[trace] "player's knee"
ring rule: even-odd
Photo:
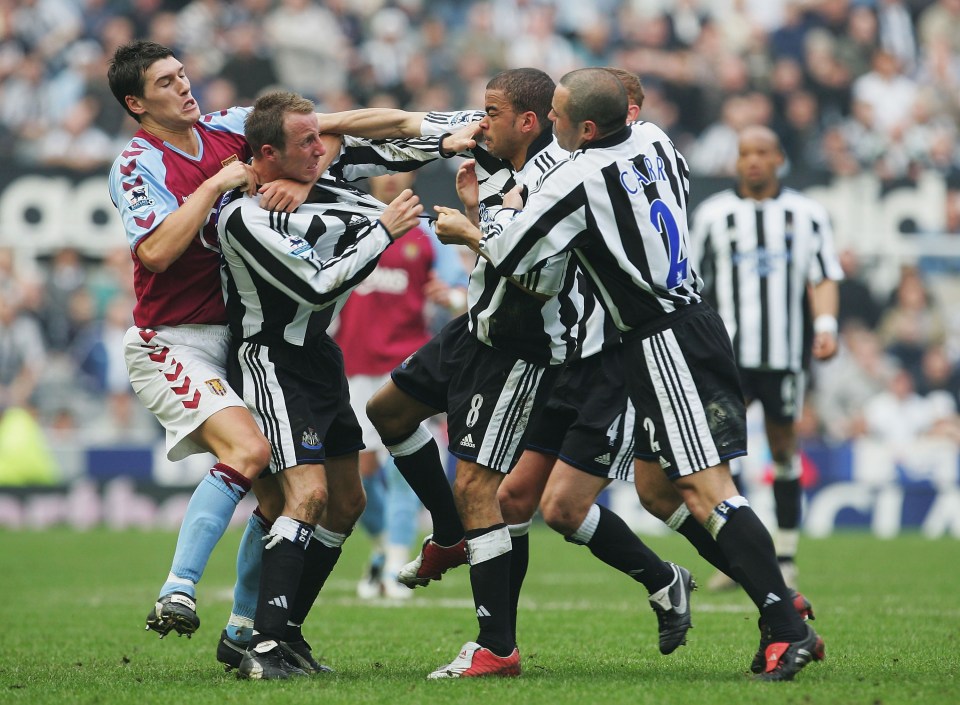
[[[292,503],[297,507],[297,516],[307,523],[316,524],[320,522],[327,504],[328,498],[328,493],[326,487],[319,485],[299,492]],[[287,504],[292,504],[289,500]]]
[[[264,469],[269,466],[271,457],[271,450],[269,442],[260,433],[243,439],[235,451],[236,461],[226,463],[250,479],[256,479]]]
[[[366,495],[360,487],[360,491],[352,494],[345,498],[342,502],[338,502],[339,506],[336,511],[342,516],[342,523],[352,527],[359,519],[365,510],[367,501]]]
[[[590,507],[582,508],[556,497],[545,497],[541,503],[540,509],[544,520],[550,528],[565,536],[571,535],[579,528],[587,514]]]
[[[514,489],[501,484],[498,494],[498,500],[504,521],[508,524],[518,524],[523,523],[531,519],[536,510],[536,502]]]
[[[378,433],[382,438],[394,440],[401,435],[403,430],[401,426],[402,416],[399,410],[392,404],[388,398],[380,394],[376,394],[368,400],[365,409],[368,418]]]
[[[646,489],[642,491],[638,491],[638,496],[642,507],[651,515],[662,521],[666,521],[676,510],[683,503],[678,493],[672,492],[668,497]]]
[[[276,480],[276,476],[272,475],[254,482],[253,487],[254,492],[257,499],[260,512],[268,521],[272,522],[276,520],[282,513],[284,505],[284,498],[278,482]]]

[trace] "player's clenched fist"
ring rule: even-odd
[[[380,222],[387,230],[393,239],[397,239],[419,223],[419,219],[423,209],[420,199],[409,189],[405,189],[387,206],[380,218]]]
[[[220,169],[215,177],[218,189],[222,193],[224,193],[238,187],[243,189],[249,195],[253,195],[256,191],[256,174],[251,166],[240,161],[234,161]]]

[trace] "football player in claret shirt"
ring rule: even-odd
[[[163,636],[172,631],[190,636],[199,626],[195,600],[196,588],[212,549],[222,535],[237,504],[269,461],[269,446],[239,396],[226,383],[225,363],[229,338],[220,275],[220,256],[212,210],[223,193],[238,187],[256,191],[256,183],[247,161],[251,154],[244,135],[244,120],[250,108],[234,108],[202,116],[183,66],[170,49],[153,42],[138,40],[117,48],[107,75],[114,95],[140,127],[113,164],[109,178],[110,195],[121,216],[134,263],[135,323],[124,337],[124,353],[132,387],[140,399],[166,429],[168,459],[176,461],[196,452],[212,452],[217,461],[196,488],[183,521],[171,569],[145,625]],[[287,182],[263,186],[265,208],[292,209],[306,198],[310,185]]]

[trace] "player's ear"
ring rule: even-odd
[[[136,96],[128,95],[124,97],[125,104],[129,111],[136,115],[141,115],[146,112],[146,108],[143,105],[141,99]]]
[[[581,125],[581,137],[583,141],[588,142],[596,140],[599,135],[599,130],[594,122],[590,120],[585,120]]]
[[[521,128],[523,132],[538,131],[542,126],[539,122],[536,113],[532,111],[527,111],[521,114]]]
[[[264,159],[268,159],[275,158],[279,155],[279,151],[274,146],[267,144],[261,146],[259,156]]]

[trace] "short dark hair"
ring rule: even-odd
[[[488,82],[486,89],[501,91],[507,98],[515,112],[520,113],[531,111],[536,114],[542,129],[550,128],[549,114],[556,84],[544,71],[533,68],[507,69],[496,75]]]
[[[306,114],[315,112],[315,106],[313,102],[296,93],[287,91],[275,91],[262,95],[255,103],[253,109],[245,118],[245,136],[254,155],[258,156],[263,146],[270,145],[282,151],[285,145],[284,119],[287,113]]]
[[[579,123],[590,120],[595,123],[598,129],[598,137],[603,137],[624,127],[627,115],[627,91],[617,76],[603,68],[586,68],[572,71],[561,78],[560,82],[569,92],[567,107],[568,116],[572,122]]]
[[[107,75],[111,91],[123,108],[139,123],[140,116],[131,112],[126,103],[126,96],[130,95],[140,98],[144,96],[146,71],[157,61],[174,55],[173,50],[155,42],[144,40],[136,40],[117,48],[110,62]]]
[[[618,78],[625,89],[629,101],[641,108],[642,107],[645,96],[640,78],[635,74],[629,71],[615,67],[602,67]]]

